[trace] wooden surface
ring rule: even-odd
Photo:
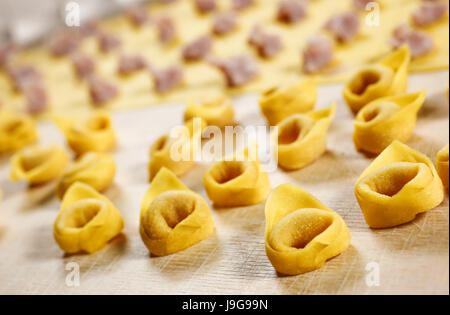
[[[369,164],[371,160],[356,152],[351,141],[352,132],[351,115],[340,97],[342,85],[321,87],[318,108],[326,107],[335,99],[339,105],[335,120],[329,132],[328,152],[314,164],[302,170],[290,173],[278,171],[270,173],[272,187],[289,182],[304,188],[342,215],[352,233],[352,246],[341,255],[331,260],[321,270],[294,277],[279,277],[267,259],[264,249],[264,204],[236,209],[212,210],[217,230],[212,237],[187,250],[171,256],[159,258],[150,257],[138,234],[140,204],[142,196],[148,187],[147,176],[148,148],[156,138],[181,122],[183,105],[157,107],[115,113],[113,117],[118,132],[120,144],[115,154],[118,165],[118,172],[114,186],[105,193],[123,214],[125,225],[124,234],[102,251],[92,255],[64,256],[53,239],[52,226],[59,208],[59,202],[54,195],[55,183],[28,191],[25,183],[10,183],[7,179],[9,171],[8,158],[0,159],[0,186],[4,193],[4,199],[0,204],[0,294],[43,294],[50,293],[81,294],[85,293],[138,294],[363,294],[379,293],[384,294],[449,294],[449,231],[448,198],[437,208],[422,215],[412,222],[396,228],[383,230],[372,230],[366,225],[353,193],[354,184],[357,178]],[[438,150],[449,141],[448,121],[449,108],[445,92],[448,80],[448,72],[411,76],[410,91],[428,88],[427,101],[420,113],[416,130],[408,144],[426,154],[434,160]],[[264,121],[259,112],[255,96],[246,96],[235,101],[238,120],[245,125],[263,125]],[[198,165],[182,179],[188,186],[206,197],[202,182],[202,175],[208,165]],[[62,137],[53,124],[43,123],[39,126],[42,143],[63,143]],[[81,273],[80,287],[66,286],[66,263],[79,263]],[[366,265],[374,262],[379,264],[380,282],[378,287],[368,287]]]

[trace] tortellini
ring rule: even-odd
[[[444,189],[440,178],[433,164],[429,158],[398,141],[394,141],[391,145],[384,150],[363,173],[356,183],[355,194],[368,225],[373,228],[388,228],[412,221],[418,214],[434,208],[440,204],[444,197]]]
[[[83,155],[65,171],[59,184],[58,189],[58,194],[61,199],[70,186],[77,182],[81,182],[87,184],[99,192],[101,192],[110,186],[114,179],[116,171],[116,165],[112,155],[105,153],[98,153],[90,152]]]
[[[267,172],[263,169],[257,156],[256,149],[246,149],[243,154],[238,154],[231,159],[225,159],[214,164],[204,175],[204,185],[208,196],[216,206],[226,207],[245,206],[255,205],[264,201],[270,192],[270,182]]]
[[[210,236],[214,232],[215,227],[209,207],[205,200],[199,195],[191,191],[168,169],[162,168],[155,177],[149,189],[144,196],[141,207],[140,226],[140,235],[145,245],[152,254],[158,256],[163,256],[172,254],[186,249]]]
[[[289,117],[282,121],[278,126],[278,164],[285,169],[290,170],[294,170],[302,168],[311,163],[322,155],[326,151],[327,141],[327,131],[332,121],[337,106],[334,103],[330,108],[316,111],[305,114],[296,114]]]
[[[187,122],[194,118],[201,118],[205,121],[208,126],[216,126],[220,128],[227,126],[232,126],[235,124],[234,115],[235,117],[234,109],[230,100],[225,97],[220,97],[210,101],[202,104],[192,103],[194,102],[189,103],[186,109],[184,116],[184,121]]]
[[[344,87],[343,95],[350,109],[356,114],[365,106],[372,101],[387,96],[394,96],[406,92],[408,81],[408,72],[411,56],[409,48],[405,45],[395,51],[380,62],[376,64],[365,66],[356,73]]]
[[[172,171],[177,176],[185,175],[194,165],[194,154],[195,150],[199,150],[201,145],[201,139],[203,130],[206,126],[206,122],[200,118],[196,118],[187,122],[184,127],[175,129],[173,129],[171,133],[160,137],[152,146],[150,150],[150,161],[148,167],[150,181],[154,178],[161,168],[165,167]]]
[[[57,243],[62,250],[67,253],[72,254],[83,252],[91,254],[105,247],[108,242],[120,234],[124,226],[124,222],[120,213],[110,201],[88,185],[77,182],[69,188],[63,199],[60,211],[54,225],[54,237]]]
[[[78,120],[76,119],[65,119],[63,118],[57,119],[57,123],[64,133],[68,144],[75,154],[80,155],[89,152],[106,152],[112,150],[116,144],[116,137],[110,116],[107,114],[102,112],[98,112],[85,119]]]
[[[436,165],[437,171],[440,176],[444,186],[448,193],[449,187],[449,146],[448,144],[438,153],[437,158]]]
[[[12,157],[11,168],[11,180],[26,180],[31,185],[38,185],[46,183],[56,179],[60,177],[64,171],[69,161],[69,157],[63,148],[56,145],[54,145],[47,147],[35,146],[26,148],[16,154]]]
[[[0,154],[11,153],[18,151],[28,145],[35,143],[38,138],[38,136],[34,122],[30,117],[24,115],[11,113],[12,112],[0,111]]]
[[[379,154],[395,140],[406,142],[410,137],[416,125],[417,115],[425,100],[425,92],[407,94],[383,98],[373,101],[366,106],[358,113],[354,122],[354,129],[353,140],[355,145],[358,150],[374,154]]]
[[[314,108],[317,98],[317,85],[315,81],[311,80],[307,80],[298,84],[284,88],[277,88],[271,89],[265,92],[259,102],[261,110],[271,127],[276,125],[288,117],[295,114],[310,112]]]
[[[341,216],[325,206],[317,199],[302,189],[289,184],[284,184],[273,190],[267,201],[265,209],[266,220],[265,241],[266,253],[271,263],[279,273],[287,275],[296,275],[312,271],[322,267],[326,261],[340,254],[348,248],[352,239],[348,228]]]

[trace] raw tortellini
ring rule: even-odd
[[[266,223],[265,240],[267,257],[278,272],[287,275],[296,275],[311,271],[322,267],[326,261],[340,254],[350,246],[351,236],[349,230],[341,216],[325,206],[317,199],[302,189],[289,184],[284,184],[273,190],[268,199],[265,207]]]
[[[96,113],[87,118],[79,120],[62,118],[57,119],[57,123],[64,133],[69,146],[78,156],[88,152],[106,152],[111,150],[115,147],[116,141],[116,137],[110,116],[105,113]]]
[[[408,81],[408,69],[411,58],[410,52],[408,46],[402,46],[377,64],[369,65],[363,67],[351,78],[344,88],[343,95],[350,109],[356,114],[365,106],[372,101],[384,97],[397,95],[406,92]]]
[[[59,214],[54,224],[54,237],[60,248],[65,252],[71,254],[82,252],[93,253],[103,248],[112,239],[120,234],[124,225],[122,217],[120,213],[111,202],[88,185],[81,183],[76,183],[69,188],[64,197]]]
[[[235,124],[234,117],[234,110],[232,104],[228,98],[224,97],[220,97],[210,101],[202,104],[192,103],[194,102],[189,103],[187,107],[184,116],[185,123],[194,118],[201,118],[205,121],[208,126],[216,126],[222,128],[226,126],[232,126]]]
[[[410,137],[416,125],[417,115],[425,100],[425,92],[407,94],[383,98],[373,101],[366,106],[358,113],[354,122],[354,129],[353,140],[357,150],[375,154],[379,154],[395,140],[406,142]]]
[[[270,125],[275,126],[283,120],[292,115],[311,111],[314,107],[317,99],[317,85],[315,81],[311,80],[308,80],[286,88],[277,88],[271,89],[265,92],[259,102],[261,110]]]
[[[2,111],[0,113],[0,154],[9,153],[15,152],[37,141],[38,136],[35,125],[32,119],[28,116]]]
[[[205,239],[211,235],[215,228],[211,213],[208,205],[204,199],[199,195],[189,190],[172,172],[165,168],[162,168],[154,179],[149,189],[144,196],[141,207],[140,230],[140,234],[143,241],[151,253],[157,256],[163,256],[175,253],[183,250]]]
[[[448,144],[438,153],[437,158],[436,165],[437,171],[440,176],[444,186],[448,193],[449,187],[449,146]]]
[[[442,183],[434,166],[429,158],[398,141],[394,141],[391,145],[384,150],[361,175],[356,184],[355,194],[368,225],[373,228],[388,228],[412,221],[418,213],[425,212],[438,206],[444,198],[444,191]]]
[[[270,184],[268,174],[260,165],[255,148],[254,150],[246,149],[243,154],[238,154],[232,159],[225,159],[212,165],[210,169],[204,174],[204,184],[208,197],[212,200],[215,205],[223,207],[248,206],[263,202],[267,197],[270,192]]]
[[[316,111],[305,114],[296,114],[289,117],[282,121],[278,126],[278,164],[285,169],[292,170],[303,168],[318,158],[326,151],[327,141],[327,131],[332,121],[337,106],[333,104],[330,108]]]
[[[150,160],[148,168],[150,181],[154,178],[161,168],[165,167],[172,171],[177,176],[181,176],[190,170],[194,165],[194,154],[195,150],[199,150],[201,145],[201,139],[203,130],[206,126],[205,120],[198,118],[186,122],[185,126],[173,129],[171,133],[160,137],[152,146],[150,150]]]
[[[112,155],[105,153],[97,153],[91,152],[83,155],[72,165],[65,171],[59,184],[58,189],[58,194],[61,199],[72,184],[80,182],[87,184],[98,191],[101,192],[110,186],[113,182],[116,170],[116,165]]]
[[[64,171],[70,159],[64,149],[56,145],[44,148],[36,145],[22,150],[12,157],[11,168],[11,180],[26,180],[31,185],[37,185],[49,182],[60,177]]]

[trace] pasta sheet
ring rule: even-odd
[[[237,94],[259,92],[274,86],[283,86],[297,82],[308,77],[302,70],[301,51],[310,37],[320,33],[327,34],[323,29],[324,23],[333,15],[354,9],[352,0],[310,0],[308,6],[307,17],[298,23],[290,25],[282,24],[275,20],[279,1],[260,0],[253,6],[238,13],[238,29],[229,35],[221,37],[214,37],[213,55],[222,58],[245,54],[253,55],[259,61],[261,73],[257,79],[238,89],[228,89],[220,72],[206,62],[200,62],[184,64],[184,81],[182,86],[168,93],[159,94],[153,90],[153,80],[146,70],[127,77],[120,76],[117,72],[119,57],[123,54],[141,54],[155,67],[160,68],[176,64],[182,64],[181,50],[185,44],[211,31],[214,16],[219,12],[229,10],[231,1],[219,0],[219,8],[213,13],[202,15],[197,12],[191,0],[179,0],[171,5],[149,4],[148,9],[153,20],[163,16],[170,16],[176,23],[178,38],[177,43],[167,46],[159,43],[155,26],[152,24],[137,28],[123,15],[114,16],[101,21],[102,29],[120,36],[123,47],[107,55],[100,52],[95,37],[84,40],[81,50],[88,55],[95,57],[98,72],[100,76],[116,84],[120,91],[119,97],[106,105],[109,109],[125,109],[163,103],[197,101],[204,101],[222,94]],[[361,30],[356,39],[346,44],[336,44],[336,66],[316,76],[319,83],[340,82],[348,78],[358,66],[377,61],[391,51],[388,41],[393,31],[400,23],[409,23],[411,12],[421,5],[421,0],[380,0],[380,18],[378,26],[369,25],[366,20],[372,21],[376,11],[361,11]],[[76,78],[69,58],[55,58],[50,55],[47,48],[43,45],[20,52],[19,63],[35,65],[43,75],[48,88],[50,114],[80,114],[92,108],[87,85]],[[413,60],[410,68],[412,72],[436,70],[448,68],[449,40],[448,17],[423,30],[434,36],[435,49],[426,56]],[[275,58],[268,60],[260,59],[255,52],[247,43],[247,39],[252,29],[257,24],[267,31],[278,34],[282,37],[284,48]],[[14,90],[11,83],[5,74],[0,72],[0,96],[3,108],[19,111],[25,110],[25,97]]]

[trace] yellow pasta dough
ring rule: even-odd
[[[275,188],[268,198],[265,209],[266,221],[265,239],[266,253],[271,263],[279,273],[287,275],[296,275],[315,270],[322,267],[326,261],[340,254],[350,246],[351,236],[348,228],[341,216],[325,206],[317,199],[302,189],[289,184],[285,184]]]
[[[54,224],[54,237],[60,248],[65,252],[71,254],[82,252],[93,253],[105,247],[109,241],[120,234],[124,225],[122,217],[120,213],[111,202],[88,185],[78,182],[71,186],[65,195],[57,218]]]
[[[0,111],[0,154],[10,153],[15,152],[37,141],[38,137],[35,125],[32,119],[26,115],[11,113],[13,112]]]
[[[408,81],[408,69],[411,59],[411,55],[408,46],[402,46],[378,63],[362,67],[349,81],[344,88],[343,95],[350,109],[356,114],[365,106],[372,101],[384,97],[397,95],[406,92]]]
[[[288,170],[293,170],[303,168],[318,158],[326,151],[327,141],[327,131],[332,121],[337,106],[334,103],[330,108],[311,112],[307,114],[296,114],[289,117],[282,121],[278,126],[278,164],[282,167]]]
[[[300,69],[303,58],[299,55],[314,34],[323,33],[323,27],[333,16],[356,10],[352,0],[339,1],[331,0],[309,1],[306,16],[300,22],[284,25],[276,17],[280,1],[262,1],[244,11],[235,13],[238,15],[236,28],[225,36],[215,36],[211,55],[222,60],[233,56],[254,55],[254,49],[247,42],[248,36],[256,24],[263,26],[269,33],[279,35],[283,45],[281,52],[270,60],[257,59],[261,75],[255,80],[237,89],[226,89],[220,72],[206,62],[183,63],[183,85],[169,93],[159,93],[153,89],[152,79],[145,70],[127,76],[120,75],[116,69],[121,53],[138,53],[151,63],[156,60],[161,67],[180,63],[180,53],[185,45],[211,31],[218,13],[232,10],[232,0],[217,0],[217,10],[211,14],[200,14],[191,1],[176,1],[167,6],[153,0],[149,5],[149,10],[156,21],[163,17],[169,17],[174,21],[175,40],[161,44],[157,24],[137,28],[122,14],[99,21],[101,30],[119,36],[122,46],[116,51],[106,54],[99,49],[96,35],[85,39],[78,50],[94,59],[97,74],[120,89],[120,94],[106,106],[112,109],[126,109],[165,103],[183,102],[190,99],[202,101],[220,93],[240,94],[261,92],[275,85],[287,85],[312,77]],[[351,43],[337,43],[333,53],[338,62],[315,76],[319,83],[342,82],[358,67],[379,59],[391,51],[389,41],[395,28],[401,23],[408,22],[412,12],[422,0],[395,1],[391,0],[377,0],[381,7],[371,6],[371,11],[359,10],[360,24],[357,35]],[[92,109],[88,84],[82,84],[74,74],[70,58],[55,58],[49,53],[48,47],[40,46],[18,52],[17,61],[36,66],[45,79],[51,105],[48,111],[58,114],[75,113]],[[434,46],[432,52],[412,61],[410,70],[415,72],[448,69],[449,43],[448,17],[422,30],[432,37]],[[14,110],[21,107],[21,99],[15,95],[10,82],[2,83],[0,72],[0,93],[5,101],[3,107]]]
[[[413,220],[417,214],[433,209],[441,203],[444,197],[444,189],[438,174],[432,162],[429,158],[398,141],[394,141],[391,145],[384,150],[363,173],[356,183],[355,194],[368,225],[373,228],[384,228],[393,227]]]
[[[87,184],[98,191],[101,192],[110,186],[113,182],[116,171],[116,165],[112,155],[105,153],[98,153],[90,152],[83,155],[65,171],[59,184],[58,189],[58,194],[61,199],[65,193],[74,183],[79,182]]]
[[[375,154],[379,154],[395,140],[406,142],[410,137],[416,125],[417,115],[425,100],[426,92],[421,92],[383,98],[373,101],[366,106],[358,113],[354,122],[354,129],[353,140],[357,150]]]
[[[79,120],[77,119],[73,119],[57,118],[57,123],[64,133],[68,144],[75,154],[80,155],[89,152],[106,152],[112,150],[116,143],[116,137],[110,116],[108,114],[101,112],[93,114],[87,118]]]
[[[165,167],[172,171],[177,176],[181,176],[190,170],[194,164],[194,151],[200,149],[202,133],[204,128],[206,127],[206,122],[200,118],[189,120],[183,127],[173,129],[171,133],[160,137],[152,146],[150,150],[150,160],[148,168],[150,181],[154,178],[161,168]]]
[[[317,98],[317,83],[313,80],[307,80],[300,83],[284,88],[274,88],[264,92],[259,102],[261,110],[270,125],[273,127],[288,117],[295,114],[310,112],[314,108]]]
[[[146,246],[151,253],[157,256],[163,256],[172,254],[183,250],[209,237],[213,232],[215,227],[209,207],[205,200],[199,195],[191,191],[168,169],[162,168],[155,177],[149,189],[144,196],[141,207],[140,230],[140,234],[143,241]]]
[[[65,150],[61,147],[54,145],[45,148],[37,145],[22,150],[12,157],[11,164],[11,180],[26,180],[31,185],[39,185],[56,179],[60,177],[64,171],[69,161],[69,158]]]
[[[268,174],[261,166],[256,153],[252,150],[246,149],[243,154],[238,154],[232,159],[225,159],[212,165],[210,169],[204,174],[204,184],[208,197],[213,201],[215,205],[224,207],[249,206],[263,202],[267,197],[270,192],[270,184]]]
[[[235,124],[234,117],[234,109],[229,99],[225,97],[219,97],[211,101],[199,104],[198,103],[190,102],[187,107],[184,116],[185,123],[194,118],[201,118],[205,121],[208,126],[216,126],[220,128],[227,126],[232,126]]]
[[[438,153],[437,158],[436,165],[437,171],[440,176],[444,186],[448,193],[449,187],[449,146],[448,144]]]

